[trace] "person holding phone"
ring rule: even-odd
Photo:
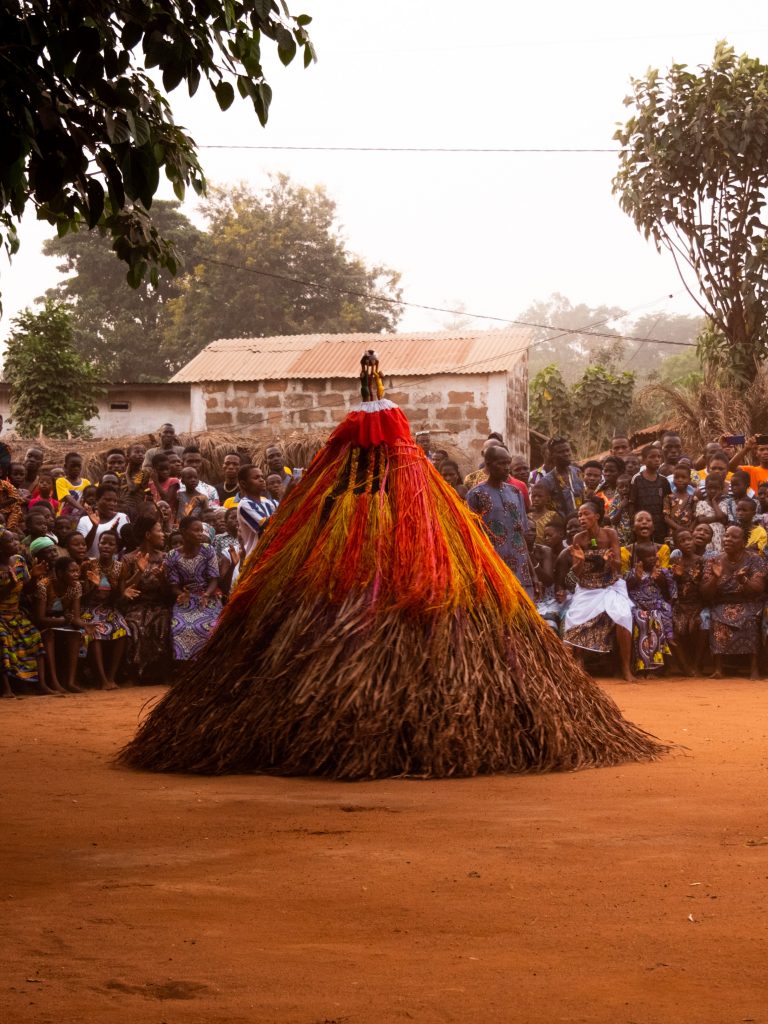
[[[731,470],[742,470],[750,475],[750,486],[753,492],[757,493],[761,483],[768,481],[768,434],[755,434],[748,438],[744,447],[735,454],[728,465]],[[751,455],[752,460],[758,464],[743,464],[746,455]],[[721,442],[726,442],[726,437],[722,437]]]

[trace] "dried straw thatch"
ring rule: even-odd
[[[616,705],[583,671],[538,613],[456,492],[446,484],[411,440],[405,419],[395,407],[350,415],[334,434],[297,487],[290,492],[252,556],[209,644],[154,708],[120,758],[125,765],[152,770],[217,774],[255,771],[285,775],[319,775],[347,779],[369,779],[408,774],[428,777],[573,769],[655,758],[667,748],[622,717]]]
[[[679,431],[686,450],[693,453],[701,453],[707,443],[729,434],[742,434],[749,436],[768,432],[768,369],[762,368],[753,382],[741,386],[723,385],[713,372],[707,373],[700,384],[691,389],[656,383],[647,386],[641,394],[663,401],[666,415],[671,427]]]
[[[306,429],[298,429],[277,435],[273,432],[249,434],[207,431],[178,434],[179,443],[186,445],[197,445],[201,452],[208,481],[219,481],[223,476],[223,460],[226,454],[236,452],[256,465],[264,466],[266,461],[264,455],[266,448],[278,443],[284,451],[286,464],[292,467],[307,468],[328,437],[328,432]],[[152,433],[102,439],[76,438],[62,440],[40,436],[30,439],[12,437],[7,440],[14,457],[23,457],[24,452],[31,446],[43,448],[45,468],[61,467],[66,452],[78,451],[84,458],[84,476],[97,481],[106,470],[106,453],[114,448],[126,449],[131,443],[141,443],[149,447],[159,444],[158,436]],[[447,451],[450,458],[457,462],[463,475],[476,467],[465,451],[454,444],[440,442],[440,447]]]

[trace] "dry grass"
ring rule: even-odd
[[[265,465],[265,448],[278,443],[284,451],[286,464],[292,467],[307,468],[328,437],[328,431],[302,429],[279,434],[270,432],[248,434],[211,431],[178,434],[179,442],[184,445],[198,445],[203,456],[208,478],[213,481],[223,477],[223,460],[226,454],[236,452],[260,467]],[[43,436],[29,439],[11,438],[6,440],[15,458],[23,458],[24,452],[31,446],[43,448],[45,468],[61,467],[66,452],[75,451],[81,454],[84,460],[84,477],[97,480],[106,470],[106,453],[115,448],[126,450],[131,443],[143,443],[147,448],[158,444],[159,440],[156,434],[141,434],[103,439],[89,438],[54,439]],[[458,463],[462,476],[477,467],[467,452],[455,445],[441,442],[439,446],[447,451],[450,458]]]
[[[701,384],[692,390],[658,383],[648,386],[641,394],[664,401],[670,426],[679,431],[686,450],[697,453],[703,451],[706,444],[725,434],[751,434],[768,433],[768,370],[762,368],[755,380],[750,384],[740,387],[722,386],[713,374],[707,374]]]

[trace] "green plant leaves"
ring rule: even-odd
[[[63,234],[78,227],[81,217],[92,227],[101,223],[113,236],[117,253],[129,264],[131,283],[162,260],[163,248],[123,229],[118,213],[125,211],[130,222],[136,202],[148,211],[158,186],[161,166],[179,197],[189,185],[198,194],[205,192],[205,181],[192,138],[174,124],[167,99],[144,68],[157,68],[166,93],[185,83],[191,96],[205,78],[223,111],[234,103],[235,89],[250,100],[261,125],[267,121],[272,95],[261,65],[261,36],[274,41],[281,62],[288,65],[302,48],[305,64],[315,58],[306,28],[312,19],[303,15],[293,18],[285,4],[267,0],[197,0],[180,5],[176,0],[128,0],[122,5],[97,4],[90,0],[9,0],[0,6],[0,77],[14,86],[0,92],[0,119],[7,128],[0,147],[0,183],[2,242],[9,250],[17,247],[16,235],[7,226],[20,218],[28,201]],[[95,185],[92,160],[103,176],[100,188]],[[105,190],[111,213],[105,215]]]
[[[234,101],[235,96],[233,86],[227,81],[220,81],[215,87],[214,92],[219,106],[222,111],[226,110],[231,106]]]

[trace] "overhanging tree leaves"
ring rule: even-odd
[[[124,286],[122,265],[110,250],[110,240],[98,231],[88,232],[81,231],[46,241],[43,252],[58,259],[58,269],[69,275],[46,294],[70,305],[73,313],[74,345],[77,352],[97,366],[102,379],[111,382],[134,382],[167,380],[170,374],[169,365],[161,352],[162,317],[169,300],[179,295],[184,275],[174,277],[163,269],[154,286],[146,277],[135,290]],[[179,209],[180,203],[157,200],[152,209],[153,222],[163,236],[184,252],[186,265],[194,265],[202,234]]]
[[[309,16],[291,17],[284,0],[124,0],[119,5],[98,0],[5,0],[0,7],[0,238],[10,256],[18,249],[17,223],[29,201],[62,235],[82,225],[103,227],[112,237],[114,250],[128,266],[128,282],[136,287],[148,271],[154,285],[160,266],[175,274],[179,258],[173,246],[161,236],[148,214],[163,171],[181,200],[187,185],[200,194],[206,185],[191,136],[174,124],[168,100],[147,71],[154,68],[166,93],[183,83],[193,96],[204,78],[224,110],[232,104],[236,90],[251,103],[262,125],[266,123],[272,94],[262,68],[262,39],[275,43],[282,64],[290,63],[301,48],[306,66],[315,56],[306,29]]]
[[[70,311],[63,305],[49,300],[39,312],[23,311],[13,322],[14,329],[9,337],[4,362],[4,375],[11,388],[11,411],[15,431],[23,436],[36,436],[40,429],[49,437],[87,434],[86,422],[98,413],[97,398],[101,391],[94,368],[74,351],[72,343],[72,320]]]
[[[753,380],[761,362],[768,354],[768,224],[764,213],[768,184],[768,66],[745,55],[737,57],[731,47],[721,41],[716,47],[713,62],[696,74],[683,65],[673,65],[664,77],[651,69],[644,78],[632,79],[633,94],[624,101],[634,112],[615,136],[623,148],[614,185],[621,206],[648,239],[671,252],[686,288],[712,323],[703,355],[712,355],[737,380]],[[699,293],[689,283],[691,274],[698,280]]]
[[[208,229],[198,248],[198,261],[181,283],[181,295],[168,303],[164,332],[163,356],[174,369],[180,367],[216,338],[330,332],[374,332],[395,330],[401,308],[390,301],[399,299],[398,274],[381,266],[368,267],[360,258],[349,252],[336,222],[336,205],[323,189],[296,185],[285,175],[277,175],[266,189],[256,193],[244,186],[213,190],[202,206]]]

